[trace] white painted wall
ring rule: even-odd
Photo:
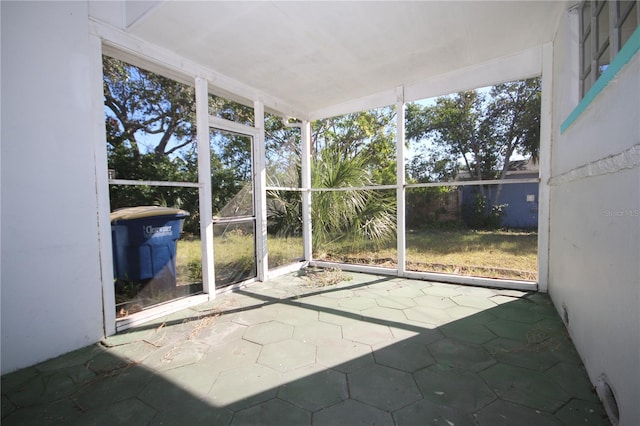
[[[560,314],[566,306],[568,317],[568,329],[594,384],[602,374],[607,375],[620,409],[620,425],[637,426],[640,422],[640,264],[640,156],[640,54],[636,54],[572,125],[561,135],[559,128],[577,102],[578,87],[577,72],[577,42],[574,16],[561,23],[554,44],[554,129],[552,151],[550,225],[549,292]]]
[[[2,240],[1,269],[2,279],[1,320],[1,372],[5,373],[95,342],[103,336],[103,325],[97,225],[97,211],[90,75],[91,61],[86,2],[3,2],[1,6],[2,78],[1,232]]]

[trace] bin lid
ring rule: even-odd
[[[175,208],[155,206],[138,206],[132,207],[123,208],[113,211],[110,216],[111,221],[122,220],[129,220],[149,217],[171,215],[182,215],[187,216],[191,214],[187,211]]]

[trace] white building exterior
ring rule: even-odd
[[[434,13],[454,6],[463,26],[482,19],[471,19],[485,8],[504,8],[503,21],[526,15],[530,26],[507,36],[500,25],[484,24],[487,30],[465,35],[483,46],[480,50],[465,45],[465,38],[439,32],[452,43],[423,52],[425,58],[408,61],[423,42],[399,50],[400,64],[384,63],[384,58],[402,39],[392,31],[380,31],[389,37],[389,45],[359,45],[364,57],[350,61],[346,50],[325,34],[326,47],[310,54],[279,79],[261,60],[260,52],[272,53],[280,61],[291,61],[276,40],[287,40],[288,34],[273,34],[263,40],[235,36],[208,50],[192,37],[198,30],[198,3],[212,9],[217,2],[18,2],[0,2],[1,28],[1,276],[1,370],[3,374],[99,341],[115,331],[113,280],[101,69],[103,52],[145,62],[205,90],[207,81],[220,92],[255,105],[258,116],[264,109],[299,118],[308,126],[309,120],[390,104],[396,104],[514,79],[543,75],[543,93],[541,149],[539,290],[549,292],[574,341],[594,385],[605,379],[618,402],[621,426],[640,424],[640,129],[640,34],[637,30],[628,42],[625,61],[611,65],[611,78],[580,104],[578,19],[569,2],[474,2],[468,13],[462,4],[426,3]],[[260,11],[238,6],[239,19],[254,31],[267,29],[253,24],[254,15],[276,20],[281,32],[287,20],[279,20],[287,4],[263,3]],[[361,85],[333,80],[313,87],[307,80],[329,74],[322,67],[352,67],[362,74]],[[319,20],[336,18],[323,3],[308,3],[315,15],[291,5],[291,20],[308,14]],[[232,31],[233,7],[226,3],[217,19],[210,18],[211,31]],[[394,15],[376,9],[363,23],[393,23]],[[412,29],[417,19],[410,6],[399,4],[411,24],[393,31],[414,31],[413,38],[424,35]],[[244,44],[255,62],[252,71],[235,64]],[[187,29],[179,19],[171,30],[166,24],[182,14],[195,22]],[[437,16],[424,17],[426,27],[439,21]],[[212,67],[219,61],[231,64],[221,69]],[[336,63],[326,55],[334,50]],[[263,77],[264,87],[253,86]],[[302,24],[292,24],[293,34]],[[379,64],[369,62],[378,55]]]
[[[575,16],[569,15],[561,23],[554,40],[553,103],[553,128],[551,158],[550,199],[549,293],[556,307],[568,324],[568,329],[594,385],[603,374],[607,377],[620,407],[620,424],[633,425],[640,421],[640,338],[640,75],[640,56],[637,51],[572,122],[567,120],[578,104],[576,52],[574,48],[577,38]]]

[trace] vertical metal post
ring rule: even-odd
[[[404,97],[403,87],[401,86],[396,89],[397,96],[396,109],[397,120],[396,131],[397,173],[396,203],[397,207],[397,257],[398,261],[397,272],[400,277],[404,276],[406,271],[406,249],[405,226],[405,129],[405,120]]]
[[[311,208],[311,124],[307,121],[303,121],[301,128],[301,142],[302,146],[301,153],[301,181],[302,191],[301,195],[302,199],[303,249],[304,260],[308,262],[312,260],[312,231]]]
[[[263,281],[267,278],[268,264],[267,233],[266,181],[266,169],[265,162],[266,150],[265,148],[264,103],[258,100],[254,102],[254,125],[258,130],[257,137],[254,143],[254,186],[256,231],[256,257],[257,279]]]
[[[548,292],[549,260],[550,213],[550,189],[548,183],[551,176],[551,150],[553,134],[552,129],[553,79],[553,43],[546,43],[542,49],[542,77],[540,141],[539,164],[539,179],[540,177],[538,201],[538,290],[542,292]]]
[[[99,258],[102,289],[103,317],[103,329],[105,337],[116,333],[115,296],[111,234],[109,186],[107,173],[108,163],[105,137],[106,133],[104,114],[104,102],[102,64],[102,41],[99,37],[92,35],[89,38],[91,53],[91,85],[92,89],[91,98],[93,109],[93,126],[94,152],[96,187],[96,199],[98,224],[97,224],[100,260]]]
[[[215,297],[215,276],[213,244],[212,200],[210,150],[209,142],[208,81],[198,76],[195,81],[197,138],[198,148],[198,167],[199,201],[201,236],[202,258],[203,292],[208,294],[211,299]]]

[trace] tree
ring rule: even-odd
[[[313,123],[312,152],[312,187],[317,188],[360,188],[374,185],[393,184],[396,180],[395,121],[396,113],[394,107],[385,107],[377,109],[348,114],[317,121]],[[381,244],[396,234],[395,217],[395,193],[384,196],[384,192],[367,189],[350,189],[345,191],[322,191],[313,193],[312,206],[313,233],[315,246],[331,240],[351,238]]]
[[[301,183],[301,131],[295,127],[286,127],[282,118],[268,113],[265,116],[265,162],[266,168],[267,186],[294,187],[300,187]]]
[[[389,107],[320,120],[312,123],[312,188],[343,188],[345,191],[321,191],[312,193],[312,214],[314,246],[331,241],[355,238],[380,244],[395,235],[395,192],[388,197],[378,191],[360,188],[373,185],[395,183],[396,176],[395,149],[395,108]],[[289,235],[301,231],[299,194],[283,191],[270,191],[270,231]],[[287,169],[286,164],[290,164],[282,152],[288,150],[296,161],[296,176],[299,176],[299,136],[285,133],[277,126],[273,126],[271,139],[267,124],[267,141],[272,140],[290,149],[278,150],[279,155],[274,155],[273,164],[281,165],[281,169]]]
[[[499,179],[504,179],[509,168],[512,155],[517,152],[528,156],[537,162],[539,157],[540,135],[541,83],[539,78],[527,80],[505,83],[493,87],[491,91],[492,101],[489,105],[488,114],[495,130],[494,136],[497,140],[497,144],[502,161],[502,167],[499,174]],[[495,200],[499,200],[503,185],[499,185]]]
[[[168,156],[193,143],[195,139],[195,128],[194,124],[195,108],[194,88],[125,63],[116,59],[104,56],[103,61],[103,84],[105,104],[107,108],[108,143],[115,149],[125,146],[130,150],[134,160],[138,160],[144,153],[153,152],[157,157]],[[141,137],[147,142],[151,142],[152,146],[142,147],[140,141]]]
[[[318,158],[312,164],[312,187],[317,188],[360,188],[342,191],[320,191],[313,194],[312,211],[314,246],[318,247],[322,243],[354,237],[378,244],[382,244],[395,233],[395,193],[393,198],[381,196],[376,190],[360,189],[372,184],[372,179],[365,166],[368,160],[363,151],[353,156],[347,156],[339,145],[331,145],[324,148]]]
[[[110,57],[103,56],[103,83],[107,137],[108,167],[115,171],[116,177],[135,180],[194,182],[198,181],[195,115],[195,93],[194,88]],[[247,139],[238,135],[231,135],[212,150],[211,171],[215,212],[225,206],[242,187],[242,182],[251,178]],[[148,204],[172,206],[188,210],[191,215],[184,228],[188,232],[199,233],[199,210],[197,190],[190,188],[112,185],[110,189],[111,209],[123,207]],[[209,95],[209,114],[253,126],[253,109],[214,95]]]
[[[109,57],[104,57],[104,88],[109,168],[114,169],[117,177],[138,180],[179,181],[197,181],[197,162],[194,88]],[[387,107],[313,122],[313,182],[316,187],[342,188],[395,183],[395,107]],[[343,193],[320,192],[314,195],[314,223],[318,222],[317,238],[356,233],[375,242],[395,233],[395,200],[380,195],[379,191],[362,190]],[[251,178],[251,150],[248,137],[220,131],[211,135],[211,174],[213,193],[213,211],[228,214],[228,203],[240,206],[238,196],[246,193]],[[285,127],[280,118],[267,114],[265,122],[268,179],[270,186],[300,186],[300,131]],[[145,204],[158,204],[183,208],[192,212],[192,219],[198,216],[198,191],[188,188],[113,185],[110,190],[112,208]],[[270,231],[289,234],[301,231],[299,193],[283,191],[270,191]],[[248,125],[254,125],[253,109],[216,96],[209,95],[209,114]],[[198,220],[185,223],[185,230],[198,232]],[[349,220],[334,221],[330,214],[351,216]],[[241,208],[248,209],[245,198]]]
[[[487,94],[481,91],[468,91],[438,98],[433,105],[408,104],[407,110],[406,139],[417,145],[422,144],[421,156],[413,158],[409,168],[410,175],[417,181],[438,181],[455,179],[462,170],[467,171],[472,179],[481,180],[505,178],[514,154],[520,154],[537,160],[539,151],[540,95],[540,78],[494,85]],[[499,203],[502,185],[498,185],[497,193],[493,200],[494,206]],[[481,194],[485,198],[484,189],[480,186]]]
[[[460,171],[459,161],[462,161],[464,167],[475,179],[492,178],[493,168],[495,161],[495,150],[493,146],[494,141],[489,137],[487,122],[482,119],[484,98],[482,94],[475,91],[467,91],[450,96],[438,98],[433,106],[427,106],[423,107],[418,104],[410,104],[407,109],[407,127],[406,131],[407,139],[414,142],[427,139],[433,143],[426,150],[428,163],[424,165],[415,160],[413,165],[422,167],[439,175],[450,175],[454,178]],[[435,167],[438,162],[441,167]],[[437,173],[442,170],[446,173]]]
[[[375,184],[394,184],[396,179],[395,129],[395,107],[391,106],[334,117],[316,121],[312,125],[312,161],[318,161],[325,148],[340,151],[342,158],[353,158],[359,155],[363,156],[364,161],[362,166]]]
[[[194,120],[195,108],[194,90],[190,87],[107,56],[103,60],[103,83],[108,160],[108,167],[115,171],[116,177],[137,180],[197,181],[197,163]],[[164,188],[144,186],[124,186],[116,185],[109,188],[112,209],[129,206],[145,204],[167,205],[186,209],[192,213],[190,224],[197,223],[197,192],[187,188]]]

